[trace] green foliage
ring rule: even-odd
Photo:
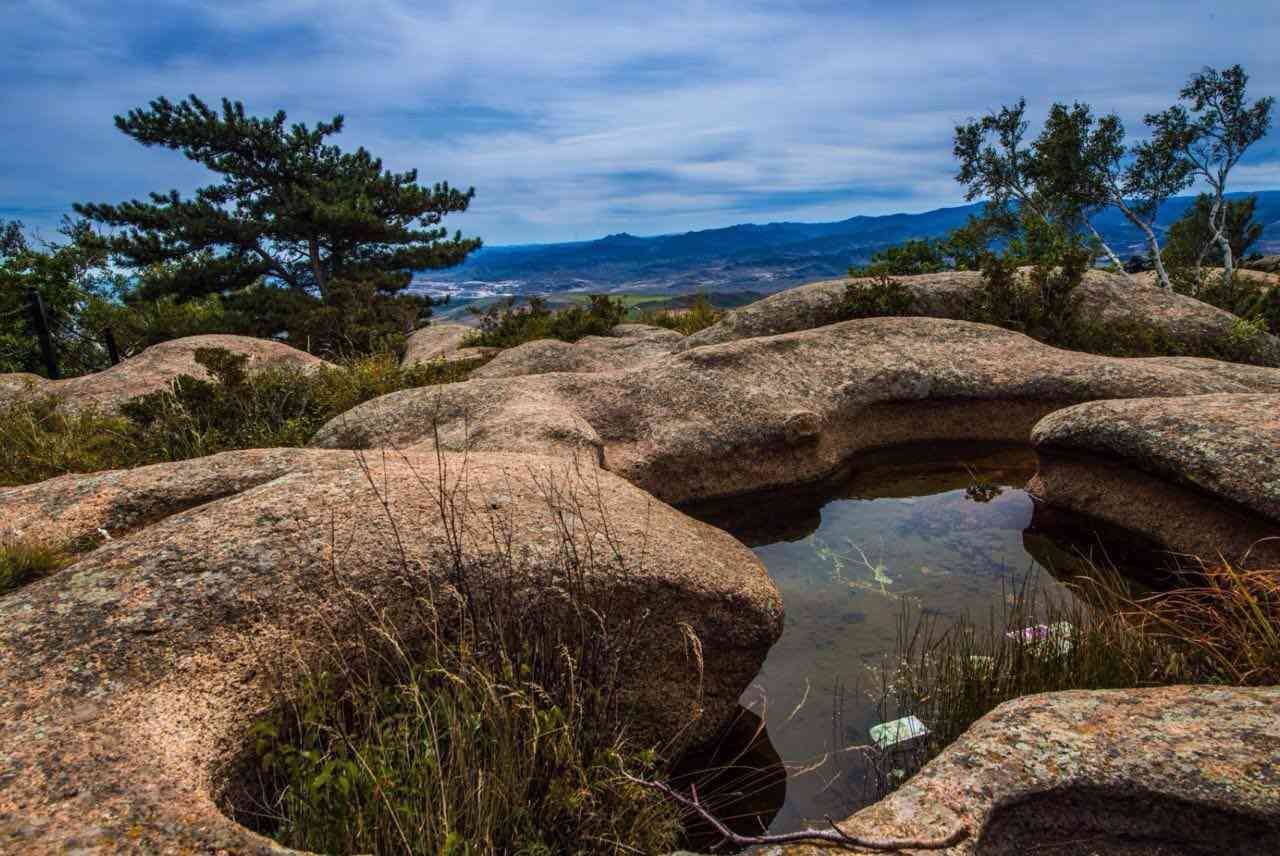
[[[125,403],[119,416],[87,411],[69,413],[52,398],[20,401],[0,410],[0,485],[32,483],[70,472],[88,472],[198,457],[235,449],[303,446],[324,423],[362,402],[397,390],[464,380],[477,362],[415,364],[402,369],[393,355],[385,353],[347,360],[338,366],[312,370],[278,367],[247,373],[245,357],[220,349],[199,349],[195,358],[212,376],[207,380],[181,375],[168,390],[154,392]]]
[[[76,204],[79,214],[116,230],[101,243],[115,261],[138,274],[137,298],[147,300],[170,296],[183,300],[265,286],[249,294],[252,306],[241,309],[252,320],[267,319],[293,342],[310,341],[315,353],[372,352],[390,336],[406,334],[424,321],[431,304],[427,298],[396,297],[409,285],[413,271],[454,266],[480,245],[479,240],[450,236],[440,224],[447,214],[466,210],[473,195],[440,183],[430,188],[419,185],[416,170],[394,174],[362,147],[349,153],[324,141],[344,128],[341,115],[310,128],[302,122],[287,126],[284,111],[269,118],[247,117],[242,104],[224,99],[220,113],[192,95],[176,105],[162,98],[116,119],[117,128],[146,146],[158,145],[177,150],[221,176],[221,182],[198,189],[193,198],[183,199],[176,191],[120,204]]]
[[[897,652],[892,665],[883,672],[882,701],[885,718],[913,714],[928,724],[931,734],[914,761],[923,762],[950,744],[976,721],[1004,701],[1031,694],[1076,689],[1128,688],[1182,683],[1269,686],[1280,680],[1280,586],[1275,569],[1242,570],[1227,564],[1196,563],[1180,572],[1168,589],[1140,595],[1112,569],[1089,566],[1071,584],[1079,598],[1069,605],[1049,598],[1030,581],[1015,593],[1002,613],[981,624],[969,618],[946,624],[933,616],[904,613],[899,628]],[[1029,642],[1008,635],[1039,625],[1043,639]]]
[[[558,704],[528,677],[528,664],[505,661],[495,668],[463,650],[458,654],[394,660],[394,669],[340,692],[330,674],[317,676],[281,715],[256,726],[257,748],[263,770],[279,794],[268,810],[274,821],[273,837],[288,846],[310,851],[428,854],[541,854],[654,853],[674,850],[680,827],[678,813],[652,792],[620,777],[624,764],[632,773],[649,770],[653,757],[628,750],[618,733],[603,736],[585,719],[598,713],[576,696]]]
[[[465,345],[508,348],[539,339],[555,339],[572,342],[589,335],[605,335],[625,318],[627,310],[623,302],[604,295],[591,295],[589,306],[576,305],[554,311],[549,309],[544,298],[532,296],[525,307],[516,307],[516,298],[509,298],[493,303],[483,311],[473,310],[480,320],[480,329],[466,340]]]
[[[0,373],[13,372],[47,373],[29,307],[29,292],[39,293],[44,305],[51,335],[62,373],[69,376],[99,369],[108,364],[107,351],[83,316],[86,307],[107,302],[106,298],[119,283],[105,268],[106,253],[87,224],[67,221],[60,231],[68,240],[60,243],[46,242],[40,247],[32,247],[24,237],[19,222],[4,223],[0,240]]]
[[[879,273],[869,282],[862,280],[854,280],[846,285],[839,310],[839,318],[843,320],[873,317],[892,317],[912,315],[913,299],[910,291],[903,284],[884,273]]]
[[[1092,261],[1093,254],[1076,233],[1053,227],[1037,217],[1024,216],[1023,230],[1002,255],[988,254],[983,266],[983,286],[974,305],[974,319],[1022,332],[1039,340],[1065,347],[1075,344],[1074,335],[1080,321],[1080,297],[1077,290]],[[1018,267],[1030,263],[1030,272],[1022,273]]]
[[[1216,240],[1216,232],[1211,223],[1213,200],[1208,194],[1200,194],[1193,205],[1168,229],[1163,252],[1167,267],[1173,268],[1179,266],[1201,265],[1222,266],[1225,256]],[[1224,200],[1220,217],[1233,259],[1244,259],[1249,248],[1261,237],[1265,225],[1253,221],[1257,200],[1255,195],[1236,200]]]
[[[1269,130],[1274,99],[1267,96],[1249,104],[1245,93],[1248,76],[1240,65],[1221,70],[1208,67],[1193,75],[1179,93],[1180,103],[1158,113],[1147,115],[1144,120],[1152,132],[1151,140],[1135,148],[1136,162],[1132,169],[1140,172],[1147,161],[1165,163],[1186,179],[1179,189],[1199,178],[1211,188],[1206,222],[1223,257],[1224,280],[1230,277],[1236,259],[1228,237],[1229,208],[1224,199],[1230,173],[1251,146],[1263,138]]]
[[[952,260],[947,256],[945,240],[926,239],[910,239],[900,244],[890,246],[874,252],[865,266],[854,266],[849,269],[849,276],[854,277],[873,276],[879,274],[904,276],[938,272],[952,268]]]
[[[59,407],[55,398],[38,398],[14,403],[0,409],[0,487],[38,482],[70,472],[87,472],[135,466],[145,462],[135,443],[136,428],[126,419],[89,410],[70,413]]]
[[[375,608],[342,582],[347,571],[326,568],[320,578],[358,612],[331,643],[264,666],[279,685],[283,702],[255,728],[256,749],[226,806],[236,819],[292,847],[318,852],[503,855],[664,853],[677,849],[680,812],[653,790],[634,784],[621,774],[658,777],[666,773],[666,753],[628,741],[626,676],[639,655],[635,646],[651,636],[650,614],[616,598],[616,581],[632,573],[626,555],[583,548],[608,531],[582,512],[603,500],[591,487],[582,493],[546,483],[543,499],[549,517],[548,550],[531,554],[498,537],[487,551],[464,533],[475,530],[471,506],[442,501],[437,510],[444,544],[431,554],[401,558],[417,571],[396,577],[386,598],[392,609]]]
[[[70,561],[64,552],[41,542],[26,540],[19,540],[0,544],[0,595],[4,594],[59,570]]]
[[[648,324],[674,330],[688,336],[717,323],[724,315],[723,311],[715,308],[705,295],[698,294],[687,309],[679,310],[664,309],[640,313],[637,319],[640,323]]]

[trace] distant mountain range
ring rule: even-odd
[[[876,250],[912,238],[939,237],[964,224],[969,216],[980,211],[981,203],[920,213],[854,217],[836,222],[751,224],[645,238],[623,233],[583,242],[487,247],[473,254],[464,264],[451,270],[425,272],[416,279],[418,289],[463,298],[585,290],[689,293],[700,291],[776,291],[809,281],[843,275],[851,265],[864,263]],[[1094,225],[1122,259],[1144,248],[1141,233],[1113,208],[1094,217]],[[1259,251],[1280,251],[1280,191],[1258,192],[1257,219],[1267,224]],[[1190,196],[1171,199],[1162,209],[1159,222],[1166,225],[1177,219],[1195,199]]]

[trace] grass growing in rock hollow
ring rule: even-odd
[[[1184,568],[1167,589],[1139,595],[1112,569],[1093,567],[1071,584],[1081,597],[1068,605],[1054,600],[1031,582],[1013,594],[1010,605],[980,622],[968,618],[947,624],[932,616],[902,615],[896,657],[881,673],[881,706],[886,719],[913,714],[925,722],[931,733],[910,751],[913,766],[933,757],[998,704],[1026,695],[1063,690],[1129,688],[1187,683],[1260,686],[1280,683],[1280,573],[1275,569],[1244,570],[1225,563],[1198,563]],[[1050,629],[1045,640],[1025,642],[1006,635],[1040,624]],[[881,781],[881,787],[893,787],[894,781]]]
[[[22,401],[0,409],[0,486],[31,483],[73,472],[88,472],[193,458],[235,449],[303,446],[326,421],[365,401],[397,390],[464,380],[478,362],[430,363],[401,367],[392,353],[353,358],[338,365],[310,371],[279,366],[249,373],[245,356],[214,348],[197,350],[195,359],[210,372],[208,381],[183,375],[167,390],[154,392],[125,403],[119,415],[92,411],[67,412],[51,398]]]
[[[610,606],[611,579],[628,570],[617,549],[592,552],[603,533],[583,531],[582,503],[593,501],[544,484],[551,543],[559,546],[535,559],[510,545],[502,522],[465,504],[465,491],[441,477],[437,496],[446,544],[430,557],[405,557],[392,612],[377,609],[331,574],[332,598],[346,598],[360,618],[353,628],[332,629],[330,641],[276,668],[284,703],[254,728],[256,763],[232,809],[237,819],[291,847],[323,852],[422,854],[607,854],[667,852],[676,848],[681,830],[680,812],[662,796],[627,779],[622,771],[655,776],[664,768],[657,751],[631,743],[620,699],[622,667],[645,630],[646,617]],[[491,527],[491,547],[480,552],[464,533]]]
[[[63,551],[42,542],[26,540],[19,540],[0,544],[0,595],[4,594],[57,571],[67,564],[69,559]]]

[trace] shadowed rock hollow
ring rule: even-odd
[[[1262,567],[1280,566],[1280,395],[1221,394],[1174,398],[1101,401],[1076,406],[1050,414],[1035,427],[1032,438],[1041,457],[1041,470],[1029,489],[1044,502],[1142,531],[1176,551],[1212,560],[1218,556]]]

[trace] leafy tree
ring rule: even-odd
[[[1270,128],[1274,98],[1264,97],[1250,104],[1245,95],[1248,77],[1240,65],[1235,65],[1222,71],[1209,67],[1194,75],[1179,93],[1179,99],[1187,104],[1176,104],[1162,112],[1145,116],[1145,122],[1154,132],[1149,145],[1154,157],[1177,160],[1188,176],[1204,180],[1210,188],[1209,226],[1222,255],[1224,285],[1230,281],[1235,260],[1228,233],[1228,213],[1224,198],[1229,174],[1252,144],[1264,137]]]
[[[1093,118],[1087,106],[1078,104],[1073,109],[1055,103],[1043,132],[1030,146],[1023,144],[1028,126],[1025,116],[1026,100],[1021,98],[1014,106],[1001,106],[1001,111],[956,127],[954,153],[960,164],[956,179],[966,186],[966,200],[988,199],[988,220],[1010,235],[1018,229],[1019,217],[1014,208],[1033,214],[1046,226],[1089,230],[1095,242],[1118,268],[1123,268],[1118,258],[1097,233],[1088,218],[1108,203],[1108,194],[1094,165],[1112,153],[1114,131],[1109,117],[1096,132],[1091,133]]]
[[[1198,273],[1206,261],[1219,265],[1224,264],[1224,256],[1217,241],[1217,232],[1213,224],[1213,198],[1208,194],[1201,194],[1181,218],[1169,227],[1164,252],[1173,265],[1194,265]],[[1232,259],[1243,259],[1249,249],[1261,236],[1265,224],[1254,221],[1257,199],[1256,195],[1227,201],[1221,207],[1223,227]]]
[[[951,264],[945,250],[944,241],[926,238],[924,239],[910,239],[902,243],[883,248],[873,253],[865,266],[852,266],[849,271],[851,276],[872,276],[877,274],[896,275],[912,275],[938,272],[950,268]]]
[[[199,188],[191,198],[182,198],[176,190],[120,204],[76,204],[78,213],[116,230],[105,242],[117,262],[146,275],[137,295],[143,299],[172,295],[184,300],[210,294],[230,294],[255,284],[310,297],[309,305],[320,313],[321,349],[333,349],[349,341],[349,313],[355,305],[359,321],[385,332],[407,332],[429,311],[430,301],[399,299],[415,270],[447,267],[461,262],[481,241],[448,234],[440,224],[447,214],[466,210],[475,190],[462,192],[442,182],[430,187],[419,186],[416,170],[393,173],[362,147],[350,153],[324,141],[344,128],[342,115],[310,127],[302,123],[287,125],[283,110],[268,118],[248,117],[242,104],[223,99],[220,113],[193,95],[175,105],[163,97],[114,120],[120,130],[144,145],[173,148],[222,177],[220,182]],[[377,339],[365,329],[356,338]],[[394,297],[398,300],[390,312],[383,311]],[[300,339],[290,327],[290,339]]]
[[[21,223],[13,220],[0,226],[0,372],[23,372],[42,373],[46,372],[30,311],[30,294],[35,291],[43,302],[59,364],[64,374],[77,374],[105,367],[107,354],[96,329],[86,325],[83,314],[87,306],[104,301],[120,283],[105,266],[105,250],[86,222],[65,221],[59,231],[67,240],[59,242],[45,241],[34,247],[24,236]]]

